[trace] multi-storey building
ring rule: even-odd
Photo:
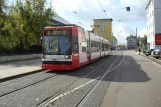
[[[131,35],[127,37],[127,48],[130,49],[134,49],[135,48],[136,36]]]
[[[161,33],[161,0],[149,0],[149,1],[146,7],[147,19],[147,32],[148,30],[147,34],[148,32],[147,39],[148,45],[149,47],[147,48],[152,49],[156,47],[155,39],[155,35],[159,33]]]
[[[108,40],[109,40],[109,41],[112,46],[112,21],[114,20],[110,19],[94,19],[94,33],[95,33],[100,36]]]
[[[116,50],[117,48],[118,42],[117,44],[117,39],[114,35],[113,37],[112,44],[112,49]]]

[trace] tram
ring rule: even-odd
[[[43,31],[42,46],[42,69],[53,70],[72,70],[88,64],[95,61],[105,57],[109,55],[109,48],[110,46],[109,41],[91,32],[87,31],[80,27],[76,25],[60,25],[58,26],[51,26],[45,27]]]

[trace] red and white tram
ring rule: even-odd
[[[43,52],[42,59],[42,69],[55,70],[72,70],[80,67],[90,63],[106,56],[109,54],[109,44],[108,40],[104,39],[103,38],[92,33],[87,31],[80,27],[75,25],[63,25],[61,26],[55,26],[45,27],[44,30],[43,40],[42,47]]]

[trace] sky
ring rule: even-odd
[[[146,12],[145,8],[148,3],[149,0],[102,0],[47,0],[47,3],[51,4],[54,8],[56,13],[63,18],[69,22],[73,24],[79,25],[87,30],[91,30],[92,28],[90,27],[94,24],[93,19],[111,18],[113,19],[112,26],[114,36],[117,38],[118,42],[118,44],[125,44],[126,46],[126,37],[130,35],[131,34],[136,35],[136,26],[138,31],[138,36],[143,37],[145,33],[146,34],[147,34],[146,27]],[[131,8],[130,12],[127,12],[125,7],[129,7]],[[101,7],[102,6],[104,11],[105,9],[106,11],[107,12],[103,12]],[[13,0],[10,0],[10,2],[13,2]],[[99,4],[98,1],[100,2],[101,6]]]

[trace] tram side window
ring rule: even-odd
[[[87,48],[83,46],[82,48],[82,52],[86,52],[87,50]]]
[[[74,37],[73,35],[72,40],[72,52],[79,52],[78,37]]]
[[[106,44],[102,43],[102,51],[106,50],[105,49],[105,46],[104,45]]]
[[[104,44],[104,51],[107,51],[107,44]]]
[[[107,46],[106,48],[107,44],[104,44],[104,51],[107,51]]]
[[[102,43],[102,51],[104,51],[104,43]]]
[[[82,48],[82,52],[87,52],[87,45],[84,46],[83,44]],[[85,39],[84,38],[82,43],[85,44],[87,43],[87,40]]]
[[[108,44],[105,44],[106,51],[108,51]]]
[[[101,51],[103,51],[103,43],[101,43]]]
[[[94,42],[94,52],[96,52],[96,49],[97,45],[95,41]]]
[[[87,38],[87,52],[89,52],[90,48],[89,41]]]
[[[96,41],[94,41],[94,45],[95,43],[94,48],[95,49],[94,52],[97,52],[98,50],[98,46],[96,45],[98,45]]]
[[[94,43],[95,42],[91,41],[91,53],[95,52],[94,51]]]
[[[97,43],[97,50],[99,53],[100,49],[100,45],[98,41]]]

